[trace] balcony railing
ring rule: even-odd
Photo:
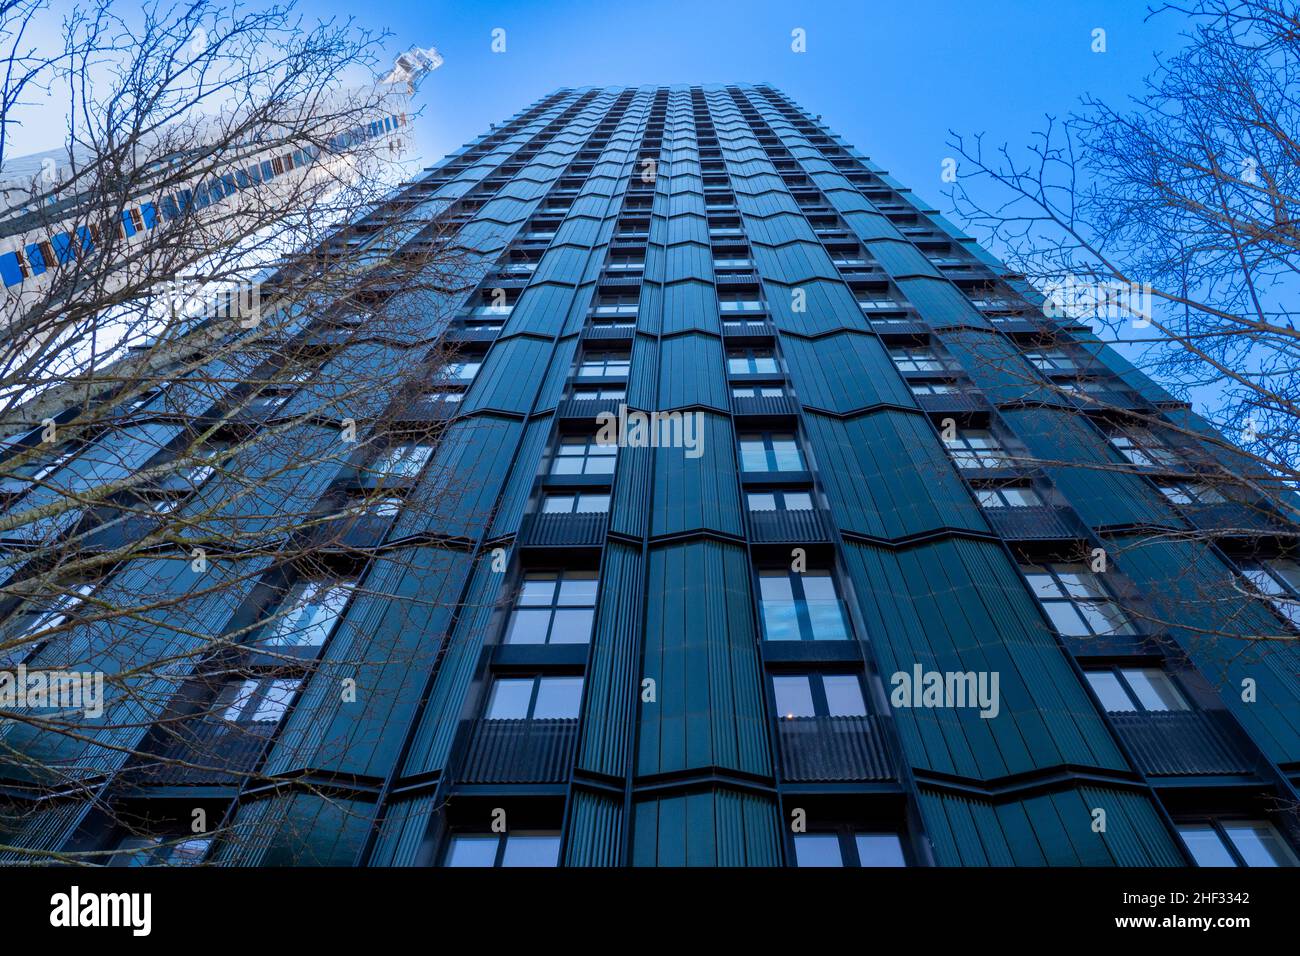
[[[523,540],[527,545],[548,546],[566,546],[599,545],[603,542],[608,516],[605,512],[584,512],[580,513],[541,513],[530,516],[524,528]]]
[[[577,719],[478,720],[470,730],[460,781],[464,783],[557,783],[567,781],[573,761],[578,729]]]
[[[894,779],[894,772],[885,743],[883,730],[876,715],[850,717],[803,717],[778,720],[778,732],[784,778],[792,782],[881,781]]]
[[[756,543],[817,542],[828,540],[828,533],[820,512],[814,509],[802,509],[784,510],[750,511],[749,515],[752,538]]]
[[[1161,712],[1110,712],[1110,717],[1121,737],[1132,751],[1141,770],[1151,776],[1237,775],[1254,773],[1254,765],[1225,714],[1213,711],[1192,710]]]
[[[733,410],[736,415],[753,415],[757,416],[784,415],[790,415],[795,413],[796,409],[793,399],[787,395],[776,397],[737,397],[733,396],[732,400]]]
[[[1051,540],[1079,538],[1083,533],[1082,528],[1077,528],[1065,510],[1047,506],[1037,507],[1009,507],[985,509],[984,514],[997,533],[1003,538],[1017,540]]]
[[[145,786],[200,785],[233,785],[254,768],[266,742],[277,726],[273,721],[249,722],[238,725],[201,721],[191,725],[181,725],[158,752],[156,757],[146,758],[137,771],[136,783]]]

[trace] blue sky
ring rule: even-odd
[[[1121,103],[1152,69],[1154,52],[1176,48],[1178,21],[1165,15],[1148,22],[1142,2],[995,2],[722,3],[658,0],[654,3],[537,2],[431,3],[426,0],[371,0],[361,8],[339,0],[312,0],[302,9],[320,14],[355,15],[361,23],[394,31],[393,52],[412,43],[437,46],[447,61],[420,90],[416,104],[424,108],[415,141],[429,164],[558,86],[766,81],[775,84],[926,199],[944,209],[940,173],[949,129],[987,132],[995,141],[1025,142],[1047,113],[1064,115],[1086,92]],[[807,53],[791,52],[791,31],[800,26],[807,32]],[[1092,53],[1092,29],[1106,29],[1107,52]],[[492,29],[506,30],[506,52],[491,52]]]

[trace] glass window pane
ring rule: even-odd
[[[494,863],[500,837],[493,835],[457,835],[452,837],[444,865],[450,867],[492,867]]]
[[[1250,867],[1290,867],[1298,865],[1294,853],[1271,823],[1264,821],[1224,821],[1222,826],[1229,839]]]
[[[548,624],[552,613],[549,608],[519,608],[513,613],[505,640],[506,644],[538,644],[545,643]]]
[[[517,601],[518,605],[549,605],[553,603],[556,589],[557,575],[553,573],[530,573],[525,576]]]
[[[1138,669],[1124,668],[1122,673],[1143,708],[1149,711],[1181,711],[1189,709],[1187,703],[1169,676],[1159,669]]]
[[[1133,711],[1137,709],[1117,676],[1109,670],[1098,670],[1096,671],[1085,671],[1085,677],[1106,711],[1111,712]]]
[[[838,835],[830,834],[795,834],[794,839],[796,865],[800,867],[843,867],[843,862]]]
[[[570,513],[573,509],[574,497],[570,495],[549,495],[544,499],[543,506],[543,512],[552,514],[557,513]]]
[[[534,719],[555,718],[578,718],[580,710],[583,681],[582,677],[542,677],[540,681],[540,685],[533,715]]]
[[[829,674],[821,676],[830,716],[867,716],[867,710],[859,679],[856,675],[846,674]]]
[[[794,718],[815,716],[815,709],[808,675],[774,675],[772,679],[778,718]]]
[[[860,867],[902,867],[906,865],[900,838],[895,833],[858,833],[854,836]]]
[[[1208,867],[1237,865],[1215,829],[1210,824],[1178,824],[1177,829],[1197,865]]]
[[[770,493],[751,493],[747,495],[748,507],[750,511],[772,511],[776,510],[776,506],[775,495]]]
[[[582,609],[563,609],[555,611],[550,638],[550,643],[589,643],[595,610],[588,608]]]
[[[528,717],[528,707],[532,695],[534,678],[499,678],[493,683],[485,719],[521,719]]]
[[[269,682],[261,699],[258,703],[252,719],[257,721],[278,722],[286,712],[300,683],[299,679],[276,679]]]
[[[587,606],[594,605],[596,597],[597,586],[596,571],[576,571],[566,573],[561,583],[557,604],[562,605],[578,605]]]
[[[1092,632],[1072,604],[1062,601],[1052,601],[1043,603],[1043,605],[1053,625],[1063,636],[1091,636]]]
[[[808,493],[802,492],[788,492],[783,495],[784,501],[784,505],[787,510],[812,510],[812,505],[811,497]]]
[[[609,494],[599,494],[583,493],[578,496],[576,510],[580,513],[607,513],[609,509],[610,498]]]
[[[506,845],[501,866],[506,867],[554,867],[558,865],[560,838],[558,834],[512,834],[506,837]]]

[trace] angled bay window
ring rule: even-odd
[[[760,569],[758,573],[763,637],[769,641],[813,640],[846,640],[850,637],[839,594],[830,571],[817,568],[798,573],[788,569]]]
[[[804,471],[805,467],[796,437],[792,433],[776,432],[741,433],[739,440],[741,467],[744,472],[795,472]]]
[[[300,678],[253,677],[228,683],[220,691],[214,705],[214,714],[225,722],[241,725],[255,724],[274,725],[281,721],[292,702],[302,682]]]
[[[326,642],[335,629],[355,587],[355,581],[311,578],[297,581],[290,588],[279,608],[275,612],[275,618],[258,636],[258,644],[265,647],[320,647]]]
[[[617,459],[618,448],[616,444],[598,442],[595,436],[579,435],[562,435],[556,447],[550,466],[550,475],[610,475],[614,473]]]
[[[1266,820],[1209,817],[1177,823],[1178,833],[1198,866],[1205,867],[1294,867],[1300,865],[1295,851],[1272,823]]]
[[[484,714],[484,720],[557,719],[577,719],[580,713],[583,683],[583,677],[576,676],[530,675],[526,676],[499,676],[493,680]]]
[[[1267,599],[1278,613],[1296,627],[1300,627],[1300,562],[1290,558],[1274,557],[1270,558],[1242,559],[1237,562],[1244,575],[1256,591]]]
[[[391,447],[378,455],[367,469],[372,479],[407,480],[416,478],[432,454],[433,446],[426,444],[406,443]]]
[[[1133,625],[1096,574],[1080,563],[1054,562],[1022,567],[1034,594],[1059,633],[1072,637],[1087,637],[1135,633]]]
[[[890,357],[900,372],[942,372],[954,369],[953,363],[945,356],[941,356],[931,346],[893,346],[888,349]]]
[[[597,595],[597,573],[593,569],[526,572],[506,631],[505,644],[563,644],[586,643],[590,641]]]
[[[1168,446],[1148,428],[1135,425],[1121,425],[1112,427],[1109,431],[1109,437],[1112,444],[1119,453],[1130,462],[1138,466],[1166,469],[1180,469],[1185,463],[1176,451]]]
[[[1090,668],[1085,671],[1085,677],[1106,711],[1116,713],[1133,711],[1156,712],[1185,711],[1191,709],[1186,698],[1177,686],[1170,675],[1160,668],[1146,667],[1116,666],[1104,668]]]
[[[949,439],[945,439],[945,446],[958,468],[970,470],[1012,467],[1014,463],[1009,453],[996,436],[989,429],[971,428],[960,429]]]
[[[1044,507],[1046,503],[1036,490],[1027,485],[1002,485],[976,488],[975,492],[981,506],[986,509]]]

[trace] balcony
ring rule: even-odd
[[[791,782],[848,782],[893,780],[894,772],[878,717],[870,715],[847,717],[804,717],[778,720],[778,736],[784,779]]]
[[[192,724],[181,724],[154,756],[146,757],[133,774],[135,784],[142,786],[234,785],[255,767],[264,747],[278,724],[271,721],[247,722],[239,725],[206,721],[199,721]]]
[[[732,397],[733,412],[737,415],[766,416],[778,416],[791,415],[796,412],[795,402],[790,396],[784,395],[777,397]]]
[[[914,395],[918,404],[925,411],[935,413],[965,413],[985,411],[991,407],[983,394],[972,389],[936,394],[924,394]]]
[[[1076,527],[1067,511],[1049,506],[1036,507],[1018,507],[986,508],[983,513],[995,531],[1003,538],[1013,540],[1068,540],[1083,537],[1083,530]]]
[[[603,543],[608,517],[607,512],[583,512],[579,513],[540,513],[529,516],[523,530],[522,539],[525,544],[535,546],[598,546]]]
[[[1254,773],[1254,764],[1225,712],[1191,710],[1160,712],[1111,712],[1109,716],[1120,736],[1132,751],[1140,770],[1150,776],[1228,775],[1248,775]]]
[[[621,405],[627,404],[625,400],[615,399],[597,399],[571,398],[561,402],[558,413],[561,418],[580,419],[595,421],[597,416],[602,413],[607,412],[617,415]],[[621,379],[618,384],[622,384]]]
[[[813,509],[802,509],[784,510],[749,511],[751,538],[758,543],[812,543],[830,540],[820,511]]]
[[[460,783],[562,783],[568,780],[573,761],[578,731],[578,719],[511,719],[477,721],[469,729],[462,770],[458,778]]]

